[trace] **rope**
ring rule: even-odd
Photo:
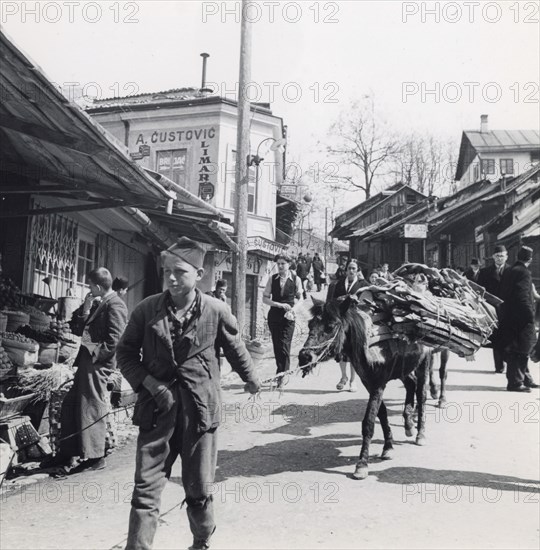
[[[273,386],[273,382],[277,382],[282,378],[286,376],[290,376],[310,367],[317,364],[319,362],[318,358],[315,360],[310,362],[302,367],[298,367],[295,369],[276,374],[275,376],[265,379],[260,384],[270,384],[271,388]],[[310,350],[316,350],[320,349],[323,351],[318,355],[322,355],[331,345],[337,337],[337,328],[334,335],[328,340],[319,345],[315,346],[311,346],[303,349]]]
[[[270,384],[271,386],[281,378],[295,374],[318,363],[318,359],[317,359],[301,367],[281,373],[269,378],[263,380],[260,384]],[[77,436],[110,415],[116,412],[111,410],[100,417],[90,424],[75,432],[57,440],[58,443]],[[333,336],[328,340],[317,346],[314,346],[304,349],[311,350],[321,349],[322,353],[328,349],[334,341],[337,336],[337,329]],[[0,441],[9,445],[12,451],[17,452],[33,445],[34,443],[21,446],[14,446],[0,438]],[[124,406],[122,409],[126,411],[135,407],[137,403]],[[175,378],[167,386],[168,389],[178,381]],[[154,399],[152,396],[149,399],[141,402],[140,406]],[[260,392],[257,394],[249,397],[249,400],[253,400],[259,396]],[[6,474],[8,470],[0,473],[0,475]]]
[[[80,434],[84,431],[88,429],[102,420],[108,416],[114,414],[119,409],[109,411],[90,424],[77,431],[70,434],[57,440],[57,444],[61,442],[76,436]],[[28,444],[21,446],[14,446],[1,438],[0,439],[1,442],[8,444],[13,452],[17,452],[31,446],[37,444],[35,443]],[[121,408],[126,411],[135,407],[137,403],[125,406]],[[150,398],[141,402],[140,405],[146,404],[155,398],[151,397]],[[173,387],[171,386],[178,381],[175,379],[168,384],[167,383],[167,388]],[[5,470],[7,471],[0,472],[0,476],[5,474],[10,470]]]

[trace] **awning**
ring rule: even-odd
[[[538,200],[522,210],[519,214],[519,219],[516,214],[517,219],[507,228],[505,230],[498,234],[497,239],[502,240],[512,237],[522,232],[524,236],[535,236],[540,233],[540,219],[539,210],[540,206]]]
[[[0,154],[1,170],[27,182],[18,186],[7,185],[8,176],[2,187],[2,194],[26,192],[69,198],[78,202],[80,207],[86,210],[124,206],[156,206],[169,200],[172,195],[129,159],[127,149],[79,108],[68,101],[35,64],[22,54],[7,38],[4,33],[0,33],[0,61],[2,68],[0,75],[0,85],[3,95],[0,105]]]
[[[62,95],[35,64],[10,42],[4,34],[0,32],[0,87],[3,97],[0,106],[0,195],[28,195],[34,197],[50,196],[54,206],[13,211],[5,208],[0,212],[3,218],[86,211],[101,211],[113,208],[122,209],[148,234],[162,247],[181,234],[226,250],[236,250],[236,245],[227,234],[233,230],[219,210],[159,174],[142,168],[131,159],[127,148],[78,107]]]
[[[287,254],[287,247],[280,243],[258,236],[253,236],[248,238],[248,251],[268,259],[273,259],[278,254]]]

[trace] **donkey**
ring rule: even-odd
[[[437,407],[442,408],[446,405],[446,391],[447,365],[449,357],[449,350],[445,348],[440,349],[432,349],[432,357],[429,364],[428,383],[432,399],[438,399]],[[415,406],[415,396],[420,392],[424,400],[426,392],[419,388],[419,384],[424,383],[424,378],[419,383],[417,373],[423,366],[419,366],[403,380],[406,391],[405,405],[403,413],[405,432],[406,436],[411,437],[413,434],[414,421],[413,421]],[[440,365],[439,369],[440,387],[440,394],[437,390],[437,387],[434,378],[434,356],[440,352]],[[423,444],[423,441],[417,441],[418,444]]]
[[[432,399],[438,399],[437,407],[441,408],[446,405],[446,392],[447,370],[447,365],[449,358],[449,350],[445,348],[438,350],[433,350],[435,354],[440,353],[439,379],[440,381],[440,391],[437,393],[437,386],[434,380],[434,376],[433,363],[431,366],[429,374],[429,380],[430,392]]]
[[[362,426],[362,447],[353,477],[357,479],[365,479],[368,475],[369,448],[374,432],[375,417],[379,418],[384,436],[384,444],[381,458],[388,459],[392,457],[393,439],[383,395],[386,385],[390,380],[399,379],[404,382],[412,372],[416,370],[416,394],[418,405],[417,438],[416,443],[420,445],[425,441],[425,406],[428,375],[433,353],[431,349],[423,345],[395,339],[384,341],[374,346],[369,346],[368,339],[373,326],[370,316],[359,308],[354,298],[347,297],[341,302],[333,302],[325,303],[313,298],[312,317],[308,324],[309,334],[303,348],[299,353],[299,365],[307,367],[302,371],[304,376],[319,362],[339,354],[345,354],[350,360],[361,381],[370,394]]]

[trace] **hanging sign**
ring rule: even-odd
[[[427,239],[427,224],[404,224],[404,238]]]

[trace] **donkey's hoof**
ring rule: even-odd
[[[384,449],[381,455],[381,459],[384,460],[390,460],[394,458],[394,449],[392,448],[387,448],[389,449]]]
[[[414,432],[413,433],[413,428],[407,428],[406,426],[405,431],[405,435],[408,437],[412,437]]]
[[[438,395],[438,393],[436,389],[432,389],[431,388],[430,393],[432,399],[437,399]]]
[[[420,446],[424,446],[426,443],[426,438],[424,435],[420,434],[418,434],[416,440],[416,444]]]
[[[440,408],[445,408],[447,403],[447,402],[445,398],[440,398],[437,407]]]
[[[368,476],[368,467],[363,465],[357,465],[355,470],[352,476],[355,479],[361,480],[367,478]]]

